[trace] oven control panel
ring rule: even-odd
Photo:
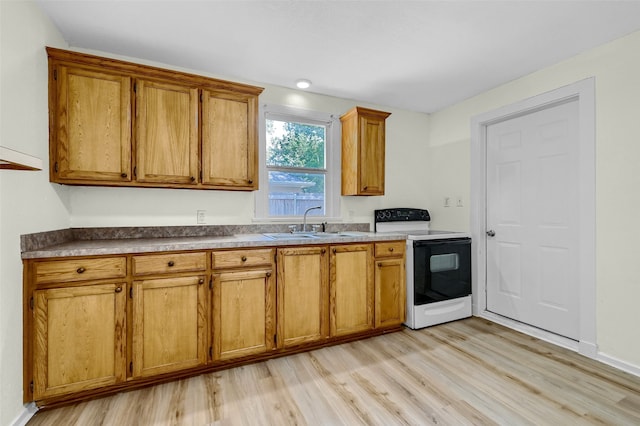
[[[375,222],[393,222],[416,221],[430,221],[430,216],[428,210],[409,208],[393,208],[391,209],[385,209],[375,210],[374,214]]]

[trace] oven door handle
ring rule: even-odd
[[[454,239],[432,240],[420,240],[414,241],[414,246],[418,247],[421,246],[425,246],[430,245],[428,246],[443,245],[465,245],[471,243],[471,239],[467,238],[460,239]]]

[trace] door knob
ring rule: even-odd
[[[494,237],[495,235],[495,231],[493,230],[488,230],[486,233],[486,235],[490,237]]]

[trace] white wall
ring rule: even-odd
[[[22,273],[19,236],[23,234],[73,227],[171,225],[196,225],[196,209],[206,209],[208,224],[250,224],[254,214],[254,194],[245,192],[126,188],[74,187],[48,183],[47,60],[44,46],[68,48],[58,32],[32,1],[0,1],[1,41],[0,93],[0,144],[42,158],[46,170],[36,172],[14,171],[0,171],[0,388],[0,425],[9,424],[24,413],[22,401]],[[259,102],[288,105],[340,115],[357,104],[392,112],[387,122],[387,156],[386,195],[382,197],[342,197],[341,209],[344,220],[371,222],[374,208],[405,206],[428,208],[427,189],[416,172],[424,169],[423,159],[427,157],[428,115],[392,109],[277,87],[267,86]],[[168,68],[172,66],[128,58],[120,58]],[[105,56],[118,57],[100,52],[89,52]],[[212,76],[232,80],[234,77]],[[197,70],[185,70],[205,75]]]
[[[22,270],[20,254],[20,235],[23,234],[69,227],[69,203],[66,188],[56,188],[48,182],[48,168],[42,171],[0,171],[0,425],[10,424],[23,412],[22,393]],[[48,161],[47,57],[43,46],[67,47],[59,33],[33,2],[23,1],[0,1],[0,145],[41,158],[46,165]]]
[[[254,216],[254,194],[249,192],[151,189],[128,188],[69,187],[71,202],[71,226],[76,227],[169,225],[196,225],[196,210],[207,210],[207,224],[250,224]],[[386,123],[386,186],[385,197],[340,197],[343,221],[372,222],[373,210],[379,208],[410,206],[424,208],[428,207],[427,187],[418,177],[418,170],[423,170],[428,147],[428,115],[363,103],[253,82],[240,81],[244,83],[254,84],[266,88],[259,98],[261,103],[286,105],[340,116],[355,105],[384,110],[392,113]],[[237,81],[233,77],[213,75],[196,70],[183,69],[169,65],[123,57],[103,52],[84,50],[88,53]]]
[[[468,193],[470,185],[469,175],[470,117],[592,76],[596,79],[596,217],[597,343],[602,354],[640,368],[640,341],[638,333],[640,318],[636,301],[640,299],[640,265],[636,243],[639,239],[638,214],[640,203],[640,95],[640,31],[630,35],[462,102],[432,115],[430,123],[430,149],[432,172],[438,173],[449,164],[455,164],[461,173],[444,173],[450,180],[446,182],[447,192]],[[461,228],[469,225],[469,213],[464,213],[441,221]],[[441,181],[432,176],[430,193],[436,200],[442,196]],[[441,223],[440,215],[435,215],[434,225]],[[439,212],[446,209],[436,207],[433,212]]]

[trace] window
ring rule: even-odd
[[[335,155],[338,150],[333,145],[340,140],[336,135],[338,125],[331,115],[286,107],[268,106],[263,107],[260,123],[260,162],[261,166],[260,187],[256,197],[256,219],[288,219],[302,216],[307,209],[314,207],[321,207],[310,211],[308,216],[337,217],[339,180],[334,172],[339,161]]]

